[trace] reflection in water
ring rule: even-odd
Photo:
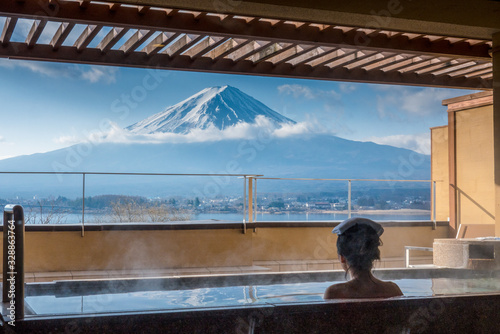
[[[46,296],[26,296],[26,301],[37,315],[66,314],[87,314],[109,312],[122,312],[204,308],[240,306],[254,304],[265,304],[321,302],[324,291],[327,287],[335,282],[308,282],[304,283],[248,286],[236,286],[216,288],[205,288],[185,290],[128,292],[122,293],[64,297]],[[437,279],[406,279],[394,280],[400,287],[406,297],[476,293],[491,293],[500,291],[500,280],[493,278],[465,279],[435,278]]]

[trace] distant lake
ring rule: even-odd
[[[256,221],[341,221],[348,218],[347,213],[294,213],[272,214],[267,213],[261,214],[258,213],[256,217]],[[380,213],[375,214],[365,213],[359,213],[353,212],[352,217],[360,216],[372,219],[378,221],[400,220],[404,221],[419,220],[431,220],[431,215],[430,211],[426,214],[420,213],[386,213],[388,214]],[[200,213],[192,216],[192,220],[214,220],[237,221],[243,221],[243,215],[236,213]],[[60,223],[64,224],[81,224],[81,214],[66,214]],[[99,220],[102,216],[102,214],[88,213],[85,216],[85,224],[92,224],[94,220]]]
[[[256,214],[256,221],[341,221],[348,218],[348,214],[340,213],[313,213],[309,214],[303,213],[285,213],[281,214]],[[352,212],[352,217],[360,216],[376,220],[430,220],[431,216],[430,212],[427,214],[360,214]],[[242,221],[242,214],[198,214],[195,219],[200,220],[210,219],[225,220],[233,220]]]

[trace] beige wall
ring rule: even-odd
[[[439,221],[447,221],[449,218],[449,167],[448,144],[448,126],[442,126],[442,127],[431,128],[431,179],[436,181],[436,219]],[[434,202],[434,198],[432,198],[432,202]]]
[[[331,228],[316,228],[258,228],[255,233],[249,229],[245,235],[239,230],[147,231],[87,231],[82,238],[79,232],[27,232],[25,240],[25,272],[39,272],[85,270],[114,270],[206,267],[251,266],[253,261],[286,260],[337,260],[336,247],[336,236],[331,233]],[[399,266],[401,266],[405,245],[422,246],[431,246],[434,238],[446,238],[447,226],[439,226],[435,231],[430,227],[387,227],[382,239],[384,243],[381,249],[382,258],[400,258]]]
[[[252,233],[242,234],[240,230],[195,230],[191,231],[179,230],[175,231],[87,231],[82,238],[80,232],[32,232],[26,233],[25,244],[26,255],[25,264],[27,272],[48,271],[126,269],[145,269],[168,268],[252,265]]]
[[[482,234],[492,235],[490,227],[495,225],[495,210],[496,196],[495,192],[493,118],[493,97],[491,92],[486,91],[444,100],[442,104],[448,106],[449,120],[450,122],[447,127],[440,127],[431,129],[432,137],[432,151],[431,162],[433,179],[444,178],[448,177],[448,185],[455,183],[456,195],[451,191],[442,191],[438,189],[438,197],[437,201],[438,217],[443,218],[446,211],[440,204],[448,199],[449,205],[450,227],[476,225],[470,232],[477,233],[481,228]],[[453,181],[451,173],[456,173]],[[451,211],[454,205],[456,206],[456,211]],[[445,139],[447,135],[452,137]]]
[[[495,204],[494,169],[493,134],[493,109],[490,105],[457,111],[456,118],[456,149],[457,201],[457,222],[463,224],[495,224]]]

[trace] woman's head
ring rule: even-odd
[[[337,241],[337,249],[338,255],[343,257],[347,260],[348,269],[356,273],[370,271],[373,266],[373,261],[380,260],[380,252],[378,247],[382,244],[379,235],[383,233],[383,228],[378,224],[368,219],[362,218],[354,218],[346,221],[339,225],[342,232],[338,230],[333,232],[339,233]]]

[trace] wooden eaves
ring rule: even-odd
[[[33,0],[1,0],[0,5],[0,16],[6,19],[0,35],[0,56],[14,59],[35,60],[176,70],[181,70],[361,82],[478,89],[492,89],[491,41],[447,36],[442,36],[342,26],[205,12],[91,1]],[[32,20],[31,27],[23,42],[12,40],[12,35],[19,20]],[[57,23],[59,27],[48,43],[40,44],[39,39],[48,23]],[[75,25],[85,25],[79,37],[70,45],[64,44]]]

